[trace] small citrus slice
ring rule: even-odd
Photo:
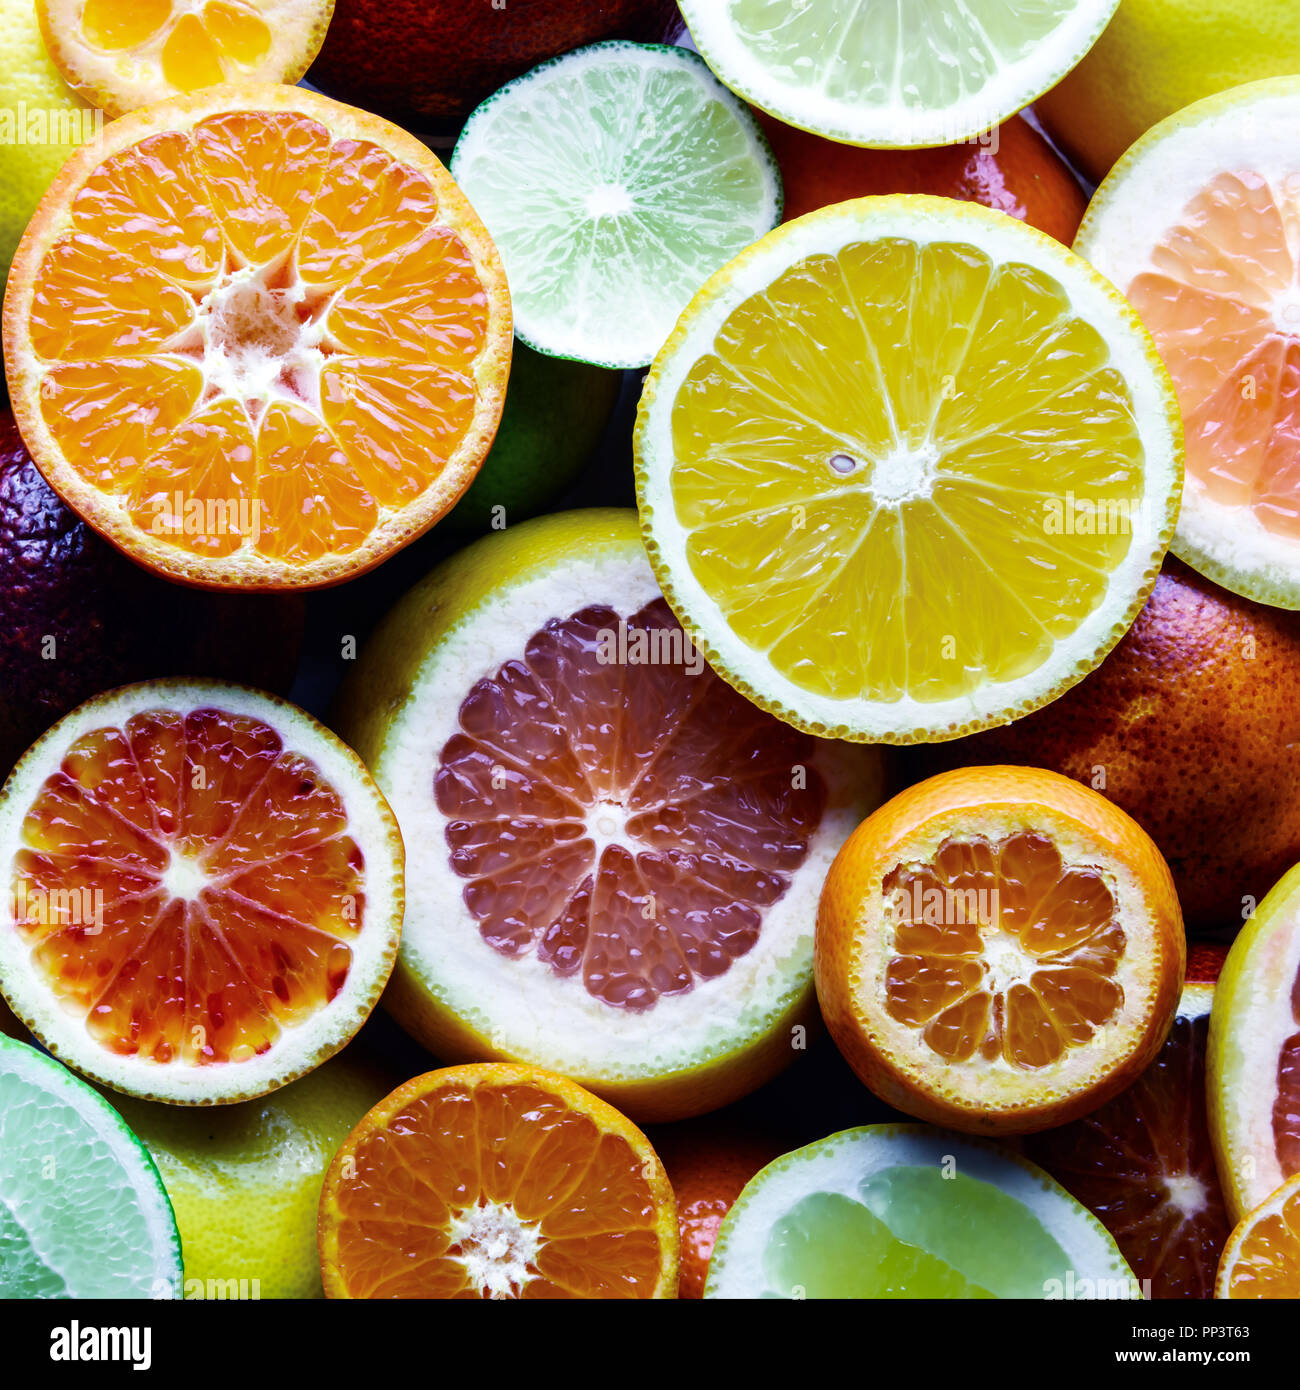
[[[1185,950],[1181,914],[1167,865],[1138,823],[1099,794],[1057,774],[1033,768],[981,767],[940,774],[901,793],[867,819],[842,846],[823,889],[817,932],[816,975],[819,1000],[830,1032],[856,1073],[876,1094],[900,1110],[953,1128],[989,1133],[1030,1132],[1066,1122],[1094,1109],[1136,1080],[1160,1049],[1173,1018],[1183,981]]]
[[[226,82],[243,81],[296,83],[307,70],[323,43],[335,0],[161,0],[36,0],[36,11],[46,48],[68,84],[111,118],[169,97]]]
[[[1300,869],[1299,865],[1284,876],[1255,910],[1233,942],[1219,978],[1211,1020],[1208,1061],[1208,1093],[1211,1130],[1230,1215],[1238,1222],[1287,1179],[1300,1172]]]
[[[1000,123],[1057,83],[1088,52],[1117,8],[1118,0],[927,0],[923,3],[866,0],[681,0],[681,8],[696,43],[712,67],[733,90],[787,123],[851,144],[890,147],[930,146],[961,142]]]
[[[711,1260],[705,1298],[1138,1298],[1137,1283],[1103,1225],[1035,1165],[992,1145],[917,1125],[878,1125],[845,1130],[784,1156],[755,1175],[724,1219]]]
[[[345,688],[338,721],[391,800],[411,855],[407,915],[389,1005],[402,1024],[444,1061],[518,1060],[573,1076],[642,1121],[706,1112],[752,1089],[793,1059],[792,1043],[812,1006],[811,957],[816,895],[833,855],[860,815],[878,803],[882,779],[879,753],[824,743],[790,729],[747,702],[709,670],[665,605],[646,562],[634,512],[592,510],[550,516],[481,540],[433,572],[403,600],[374,635]]]
[[[340,1148],[326,1176],[320,1204],[319,1247],[326,1296],[361,1298],[672,1298],[677,1293],[678,1235],[674,1196],[663,1168],[645,1136],[619,1112],[569,1080],[530,1067],[482,1063],[435,1071],[409,1081],[368,1113]]]
[[[28,228],[10,276],[3,315],[6,373],[19,430],[42,472],[73,509],[134,559],[169,577],[205,586],[268,589],[329,584],[365,571],[427,529],[466,489],[491,445],[502,407],[511,343],[509,299],[494,247],[476,216],[435,157],[414,138],[377,118],[301,89],[250,84],[211,88],[130,114],[66,163]]]
[[[181,1244],[170,1202],[147,1151],[104,1099],[55,1060],[25,1044],[0,1036],[0,1299],[65,1298],[170,1298],[178,1296],[182,1277]]]
[[[1024,1151],[1094,1213],[1110,1231],[1150,1298],[1211,1298],[1219,1260],[1231,1228],[1216,1170],[1206,1111],[1205,1058],[1213,985],[1187,984],[1169,1037],[1153,1062],[1130,1088],[1081,1120],[1030,1137]]]
[[[1092,269],[1052,239],[994,210],[941,198],[899,195],[838,204],[781,227],[718,273],[689,306],[646,380],[635,439],[638,496],[650,559],[665,596],[715,669],[749,698],[797,727],[822,736],[889,742],[940,740],[999,724],[1048,702],[1091,670],[1130,625],[1154,583],[1174,524],[1181,479],[1181,427],[1167,375],[1131,309]]]
[[[1174,381],[1186,426],[1186,485],[1174,548],[1178,555],[1220,585],[1257,601],[1300,609],[1300,311],[1300,156],[1290,135],[1300,117],[1300,78],[1289,77],[1248,84],[1196,103],[1155,126],[1121,159],[1095,195],[1074,247],[1124,291],[1151,332]]]
[[[6,890],[0,905],[0,987],[16,1014],[51,1051],[90,1077],[132,1095],[187,1104],[230,1102],[264,1095],[314,1067],[350,1040],[375,1004],[391,970],[402,918],[402,845],[392,814],[357,756],[307,714],[276,698],[229,684],[173,680],[125,687],[85,703],[53,727],[20,761],[0,794],[0,857]]]
[[[1216,1297],[1228,1299],[1300,1299],[1300,1173],[1288,1180],[1239,1223],[1228,1242],[1221,1260],[1215,1292]]]
[[[781,220],[780,179],[772,156],[751,112],[715,79],[697,55],[678,48],[615,42],[593,45],[551,61],[502,88],[473,113],[456,147],[451,169],[496,239],[509,277],[518,334],[539,351],[611,367],[645,367],[662,347],[683,308],[709,276]]]

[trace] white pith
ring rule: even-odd
[[[675,610],[711,663],[798,727],[843,737],[904,741],[935,731],[946,737],[1002,722],[1039,705],[1084,675],[1122,634],[1154,579],[1168,534],[1171,498],[1182,475],[1181,443],[1169,429],[1176,407],[1170,380],[1153,358],[1154,348],[1129,307],[1086,264],[1052,240],[1003,215],[947,200],[890,198],[846,203],[782,227],[735,260],[700,291],[652,368],[637,419],[638,499],[657,572],[666,574]],[[987,681],[963,697],[921,702],[908,694],[888,703],[864,697],[836,698],[802,688],[735,633],[722,609],[696,578],[688,554],[689,531],[678,521],[671,488],[674,458],[672,416],[677,396],[696,362],[710,351],[731,313],[790,268],[817,254],[834,255],[850,244],[900,236],[921,245],[943,242],[967,243],[986,253],[995,264],[1024,263],[1054,278],[1069,295],[1074,313],[1106,338],[1113,366],[1128,384],[1146,457],[1146,489],[1133,514],[1129,549],[1111,573],[1104,600],[1069,634],[1057,639],[1048,658],[1036,669],[1009,681]],[[927,484],[926,454],[923,450],[890,463],[890,493],[921,496]],[[1068,488],[1069,476],[1063,473],[1058,486]]]
[[[159,1176],[142,1144],[108,1103],[59,1064],[31,1047],[0,1036],[0,1098],[4,1097],[4,1078],[9,1076],[74,1112],[78,1121],[119,1164],[149,1231],[149,1248],[121,1252],[144,1267],[120,1281],[111,1270],[111,1248],[116,1232],[111,1223],[94,1226],[83,1234],[80,1259],[96,1261],[95,1245],[101,1247],[92,1287],[63,1267],[58,1270],[73,1297],[178,1297],[183,1277],[180,1242],[171,1206]],[[0,1203],[12,1208],[13,1194],[5,1189],[5,1153],[30,1157],[30,1146],[41,1132],[51,1141],[69,1134],[31,1126],[26,1145],[0,1146]],[[60,1164],[57,1148],[47,1156],[55,1161],[50,1190],[51,1205],[66,1224],[66,1211],[60,1212],[59,1183],[75,1194],[76,1174]],[[37,1213],[13,1212],[35,1240]],[[47,1266],[55,1268],[56,1251],[45,1252]]]
[[[432,796],[432,779],[443,745],[459,729],[458,706],[475,682],[521,655],[526,639],[550,620],[602,602],[628,617],[660,595],[632,526],[627,541],[573,550],[527,573],[513,575],[479,606],[470,610],[424,660],[406,704],[393,715],[374,772],[401,824],[411,858],[401,962],[425,990],[505,1055],[595,1083],[663,1076],[730,1054],[760,1039],[809,986],[817,893],[840,843],[881,796],[881,771],[876,752],[826,746],[813,761],[828,787],[828,805],[821,824],[785,894],[766,912],[757,944],[720,975],[677,995],[664,995],[642,1014],[608,1005],[589,994],[579,974],[562,978],[532,951],[511,959],[484,942],[463,897],[466,882],[449,865],[445,819]],[[620,838],[618,808],[603,807],[593,814],[596,832],[609,844]]]
[[[462,1265],[474,1290],[493,1298],[517,1298],[524,1286],[537,1276],[536,1261],[545,1243],[539,1223],[523,1220],[510,1203],[498,1203],[484,1199],[478,1205],[449,1213],[447,1235],[450,1245],[460,1251],[447,1257]]]
[[[723,81],[736,92],[786,122],[852,144],[889,147],[933,146],[957,143],[992,128],[1056,84],[1085,55],[1113,15],[1120,0],[1078,0],[1076,8],[1020,58],[1006,54],[980,88],[951,102],[909,103],[908,74],[900,73],[887,102],[863,94],[853,101],[831,97],[814,73],[807,82],[788,80],[767,67],[737,30],[730,0],[681,0],[681,9],[696,44]],[[898,8],[909,16],[969,7],[960,0],[909,0]],[[839,19],[854,0],[818,0]],[[942,19],[932,13],[929,32],[938,35]],[[962,54],[953,53],[949,61],[959,67]],[[801,72],[808,73],[807,60],[800,60]],[[861,22],[857,11],[848,24]]]
[[[388,844],[391,830],[382,799],[351,751],[295,706],[248,689],[218,683],[163,681],[125,687],[80,706],[51,729],[16,766],[0,797],[0,872],[8,884],[15,854],[22,845],[22,822],[43,780],[57,770],[67,749],[88,731],[121,725],[133,715],[148,710],[188,711],[209,706],[263,720],[279,732],[286,749],[310,759],[341,799],[348,817],[348,829],[365,859],[365,913],[361,931],[346,943],[352,954],[347,976],[337,996],[294,1027],[283,1026],[278,1039],[262,1055],[200,1066],[181,1062],[163,1063],[112,1053],[89,1036],[83,1019],[65,1010],[31,962],[32,949],[17,932],[15,893],[0,894],[0,989],[17,1015],[67,1064],[98,1081],[131,1094],[190,1104],[222,1102],[265,1094],[317,1065],[349,1039],[371,1011],[391,967],[399,931],[402,884],[400,854],[395,865]],[[199,862],[173,859],[164,878],[181,898],[194,896],[208,876]]]
[[[779,1295],[768,1286],[763,1267],[772,1228],[798,1203],[810,1195],[831,1192],[859,1201],[861,1185],[875,1174],[896,1166],[933,1166],[992,1184],[1030,1210],[1045,1230],[1067,1254],[1076,1279],[1131,1281],[1133,1276],[1104,1226],[1039,1168],[1008,1152],[943,1130],[918,1125],[878,1125],[843,1131],[779,1158],[749,1182],[722,1223],[710,1264],[705,1297],[743,1299]]]
[[[1280,203],[1290,198],[1300,211],[1300,154],[1293,134],[1300,119],[1300,78],[1276,78],[1238,88],[1187,107],[1148,132],[1118,164],[1099,189],[1080,228],[1074,248],[1124,292],[1137,276],[1153,270],[1152,249],[1181,221],[1185,207],[1217,174],[1250,171],[1263,175]],[[1265,528],[1249,506],[1227,506],[1211,499],[1203,482],[1187,474],[1174,548],[1178,555],[1225,587],[1286,608],[1300,608],[1300,543]],[[1300,339],[1300,286],[1298,282],[1271,307],[1279,332]],[[1288,227],[1292,257],[1300,260],[1300,225],[1294,215]]]

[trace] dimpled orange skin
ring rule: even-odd
[[[846,841],[829,871],[820,903],[815,948],[815,985],[824,1019],[840,1051],[863,1083],[888,1104],[920,1119],[954,1129],[991,1136],[1031,1132],[1063,1124],[1095,1108],[1128,1087],[1157,1055],[1174,1017],[1184,980],[1186,947],[1180,911],[1169,870],[1154,843],[1133,820],[1100,795],[1058,774],[1035,768],[989,766],[951,771],[910,787],[867,818]],[[957,1091],[945,1095],[922,1088],[893,1063],[858,1004],[856,983],[865,937],[862,906],[881,900],[883,877],[906,856],[909,843],[919,830],[949,834],[1000,833],[999,812],[1025,816],[1035,829],[1050,832],[1052,825],[1069,824],[1098,843],[1108,858],[1135,873],[1152,904],[1153,949],[1159,953],[1158,984],[1137,1043],[1104,1077],[1082,1090],[1038,1097],[1034,1102],[989,1109]],[[947,1064],[935,1057],[933,1075],[940,1080]]]
[[[927,194],[980,203],[1030,224],[1068,246],[1072,244],[1087,207],[1087,199],[1074,174],[1046,140],[1024,119],[1016,115],[999,127],[986,142],[906,150],[866,149],[843,144],[784,124],[762,112],[754,110],[781,169],[785,195],[784,220],[788,222],[820,208],[859,197],[894,194]]]
[[[1300,614],[1261,605],[1219,588],[1170,556],[1146,605],[1127,634],[1100,666],[1059,699],[1011,725],[920,751],[913,766],[927,773],[959,764],[1010,763],[1048,767],[1092,787],[1104,768],[1103,794],[1133,816],[1156,841],[1171,868],[1189,931],[1240,927],[1248,896],[1257,902],[1300,857]]]

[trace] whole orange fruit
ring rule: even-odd
[[[617,38],[656,42],[672,36],[682,25],[675,0],[508,0],[336,0],[334,15],[323,46],[307,78],[329,94],[404,123],[458,121],[501,85],[545,60],[594,41]]]
[[[1068,244],[1072,243],[1088,202],[1074,174],[1045,138],[1021,117],[1013,117],[977,142],[925,149],[893,150],[860,148],[842,144],[780,123],[764,113],[756,112],[780,166],[785,188],[785,218],[786,222],[827,205],[860,197],[893,194],[927,194],[980,203],[1020,219]]]
[[[1101,665],[1056,702],[1010,725],[922,752],[913,767],[926,773],[945,767],[999,762],[1047,767],[1100,791],[1134,817],[1159,845],[1173,873],[1189,929],[1239,927],[1246,912],[1300,856],[1300,614],[1256,604],[1219,588],[1170,556],[1136,623]]]
[[[733,1120],[710,1117],[652,1130],[650,1138],[665,1167],[676,1198],[680,1234],[679,1299],[701,1299],[716,1238],[722,1222],[748,1181],[783,1152],[780,1144],[754,1130],[739,1128]]]

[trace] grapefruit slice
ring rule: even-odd
[[[325,1178],[317,1232],[326,1296],[359,1298],[672,1298],[677,1289],[678,1235],[674,1196],[663,1167],[644,1134],[613,1108],[565,1078],[527,1067],[486,1063],[434,1071],[404,1084],[365,1116],[339,1150]]]
[[[42,472],[75,511],[135,560],[169,577],[205,586],[265,589],[327,585],[363,572],[424,531],[454,504],[484,460],[500,417],[511,348],[510,305],[498,257],[479,220],[437,160],[416,140],[380,119],[300,89],[252,84],[207,89],[127,115],[67,163],[41,204],[16,255],[3,310],[6,374],[21,434]]]
[[[1211,1130],[1230,1215],[1239,1222],[1292,1175],[1300,1173],[1300,869],[1298,865],[1281,879],[1247,921],[1230,948],[1219,979],[1210,1026],[1208,1084]]]
[[[811,947],[817,889],[841,840],[880,796],[879,753],[817,743],[751,706],[714,675],[687,642],[654,584],[632,512],[594,510],[547,517],[481,540],[435,571],[398,605],[373,638],[345,689],[339,721],[393,804],[412,857],[406,925],[389,1003],[402,1024],[443,1060],[515,1059],[571,1075],[641,1120],[671,1119],[711,1109],[752,1089],[793,1058],[811,1009]]]
[[[1243,1220],[1233,1232],[1221,1259],[1215,1297],[1229,1299],[1300,1299],[1300,1173],[1289,1179]]]
[[[1030,768],[987,767],[947,772],[907,789],[868,818],[841,848],[824,885],[817,929],[816,974],[818,995],[829,1030],[854,1070],[877,1095],[900,1110],[948,1127],[992,1134],[1040,1131],[1091,1111],[1136,1080],[1157,1053],[1173,1019],[1183,981],[1185,949],[1181,915],[1168,868],[1153,842],[1129,816],[1097,793],[1055,773]]]
[[[650,559],[667,600],[718,673],[761,706],[808,733],[862,741],[940,741],[1006,722],[1054,699],[1095,667],[1133,621],[1154,584],[1174,525],[1181,478],[1181,427],[1171,387],[1148,336],[1113,287],[1052,238],[983,206],[927,196],[896,195],[837,204],[779,228],[716,274],[689,305],[646,380],[634,439],[638,498]]]
[[[1096,1215],[1108,1229],[1150,1298],[1211,1298],[1220,1257],[1231,1228],[1215,1165],[1206,1112],[1205,1056],[1214,988],[1206,984],[1187,984],[1176,1017],[1162,1050],[1134,1085],[1082,1120],[1030,1137],[1024,1151]]]
[[[296,83],[304,74],[322,45],[335,5],[332,0],[145,0],[36,0],[36,12],[47,51],[69,85],[112,119],[159,100],[226,82],[245,81]]]
[[[20,761],[0,793],[0,861],[7,889],[0,907],[0,987],[15,1013],[52,1052],[91,1078],[131,1095],[186,1104],[232,1102],[267,1094],[317,1065],[350,1039],[373,1008],[391,970],[402,922],[402,843],[390,810],[356,755],[307,714],[273,697],[232,685],[176,680],[142,683],[94,698],[58,722]]]
[[[1196,103],[1155,126],[1122,158],[1098,190],[1074,246],[1124,291],[1149,329],[1173,378],[1186,425],[1187,476],[1174,550],[1211,580],[1249,598],[1291,609],[1300,608],[1300,292],[1300,156],[1290,135],[1300,117],[1300,77],[1254,82]]]

